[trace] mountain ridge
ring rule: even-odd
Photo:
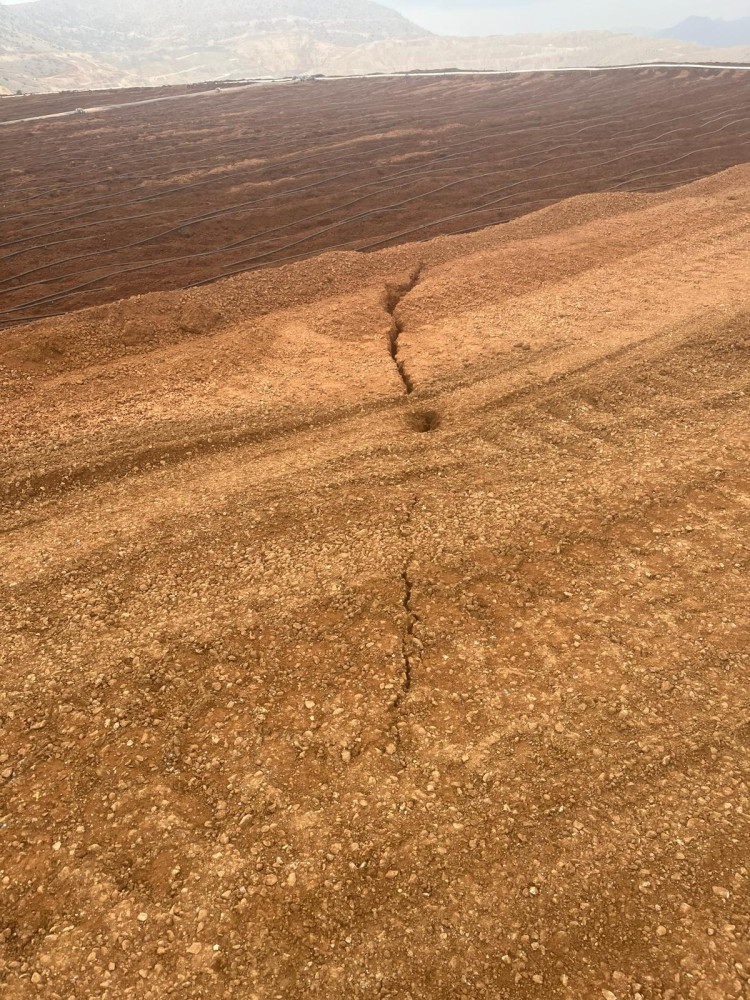
[[[674,39],[687,42],[693,42],[704,45],[718,47],[727,47],[750,44],[750,16],[732,20],[728,20],[698,16],[690,16],[676,25],[656,33],[656,37]]]
[[[353,45],[385,38],[413,38],[429,35],[426,30],[412,23],[393,9],[369,0],[253,0],[216,0],[210,6],[178,0],[165,0],[157,6],[146,0],[131,0],[125,8],[115,0],[32,0],[5,8],[16,23],[30,34],[56,45],[72,37],[78,49],[86,52],[96,43],[95,53],[101,53],[103,44],[110,42],[118,49],[126,48],[144,37],[149,41],[162,38],[213,44],[251,30],[261,34],[301,31],[317,39],[343,45]]]

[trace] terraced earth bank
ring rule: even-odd
[[[3,998],[416,998],[722,1000],[746,996],[750,962],[748,873],[750,617],[748,558],[749,168],[740,166],[669,192],[593,194],[574,198],[498,227],[365,253],[338,252],[184,291],[155,293],[8,330],[0,343],[0,977]]]
[[[53,119],[1,126],[3,189],[0,247],[0,330],[22,321],[158,289],[174,289],[339,248],[370,250],[504,222],[576,194],[599,191],[654,191],[670,188],[746,160],[750,143],[750,73],[742,70],[690,70],[677,68],[486,77],[378,79],[228,88],[225,92]],[[7,120],[149,97],[149,90],[4,99],[0,108]],[[168,87],[152,92],[164,98]]]

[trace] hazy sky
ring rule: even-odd
[[[670,27],[692,14],[714,17],[735,18],[750,15],[750,0],[669,0],[380,0],[428,29],[441,34],[499,34],[521,32],[547,32],[574,29],[622,29],[630,27],[655,28]]]

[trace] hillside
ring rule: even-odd
[[[73,51],[120,52],[125,48],[137,52],[151,44],[156,50],[175,43],[193,47],[227,44],[247,35],[304,34],[319,41],[340,45],[355,45],[382,39],[419,37],[428,33],[389,8],[367,0],[217,0],[209,4],[188,0],[163,0],[158,4],[145,0],[128,0],[127,4],[112,0],[34,0],[11,7],[11,15],[36,37]]]
[[[749,963],[747,825],[750,812],[750,580],[748,551],[750,170],[739,166],[666,193],[598,193],[567,200],[502,226],[364,254],[336,252],[184,291],[154,293],[18,328],[0,338],[0,859],[3,892],[0,981],[3,998],[347,998],[740,999]]]
[[[159,289],[173,289],[338,248],[367,249],[500,223],[577,193],[669,188],[746,161],[750,71],[666,68],[556,74],[346,80],[276,86],[238,85],[188,96],[179,88],[97,94],[88,113],[35,121],[12,122],[21,115],[63,114],[92,99],[73,94],[5,99],[0,110],[10,120],[1,126],[0,173],[4,178],[4,220],[0,264],[0,329],[28,319]]]
[[[334,53],[314,67],[315,71],[329,73],[391,72],[448,67],[479,70],[525,70],[663,62],[724,62],[739,63],[750,62],[750,44],[718,49],[670,39],[645,38],[602,31],[581,31],[553,34],[538,34],[468,38],[432,36],[416,40],[379,42]]]
[[[116,0],[36,0],[28,3],[0,7],[0,82],[9,89],[40,90],[111,86],[118,74],[122,85],[161,83],[296,72],[333,48],[350,47],[385,39],[414,39],[428,34],[393,10],[367,0],[223,0],[206,4],[195,0],[165,0],[156,4],[146,0],[121,3]],[[91,83],[92,60],[101,66],[101,80]]]
[[[509,70],[668,61],[750,62],[750,45],[711,49],[683,41],[594,32],[466,38],[434,37],[386,7],[365,0],[319,3],[306,0],[225,0],[213,5],[193,0],[171,0],[157,4],[142,0],[124,4],[111,0],[36,0],[16,6],[0,6],[0,88],[27,92],[156,85],[265,76],[382,72],[453,67],[465,69]]]

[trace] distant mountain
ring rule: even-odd
[[[70,51],[85,51],[99,56],[106,52],[137,51],[169,42],[189,47],[212,47],[235,41],[239,38],[278,34],[304,34],[319,41],[342,46],[351,46],[389,38],[410,39],[429,34],[392,9],[367,0],[36,0],[12,6],[10,11],[15,22],[33,36]]]
[[[314,73],[351,74],[454,67],[470,70],[509,70],[628,64],[636,62],[728,61],[750,62],[750,46],[709,49],[681,40],[599,32],[459,38],[433,36],[387,7],[364,0],[38,0],[11,6],[0,4],[0,92],[74,90],[170,84],[264,76],[276,77]]]
[[[729,49],[705,48],[695,44],[669,39],[647,38],[601,31],[577,31],[563,33],[473,37],[432,36],[413,40],[378,42],[330,54],[327,59],[311,68],[313,72],[352,74],[363,72],[394,72],[422,69],[453,67],[470,70],[524,70],[624,65],[636,63],[673,62],[750,62],[750,46]]]
[[[694,42],[705,46],[718,47],[745,45],[750,44],[750,16],[734,20],[726,20],[697,16],[692,16],[687,18],[674,27],[665,29],[656,33],[657,37],[681,40],[687,42]]]
[[[49,90],[217,79],[248,75],[278,75],[296,71],[324,56],[329,49],[337,50],[385,40],[414,40],[430,34],[393,10],[369,0],[39,0],[0,8],[0,85],[11,90]]]

